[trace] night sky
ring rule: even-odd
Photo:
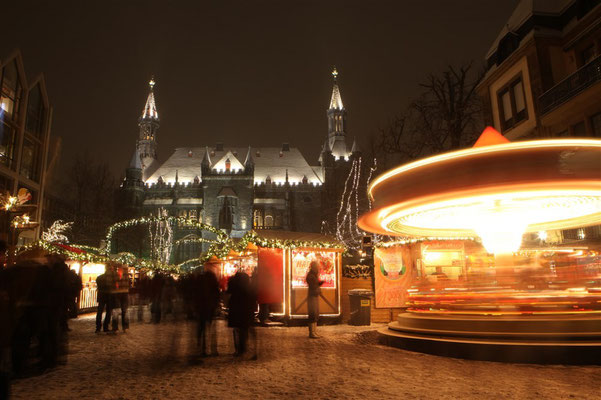
[[[52,134],[63,138],[63,168],[76,153],[88,150],[99,160],[108,160],[117,177],[122,175],[133,153],[138,132],[137,121],[145,101],[150,77],[154,75],[157,82],[155,90],[161,125],[158,138],[160,160],[166,159],[175,147],[213,145],[217,140],[229,145],[279,146],[283,141],[300,148],[311,164],[316,164],[318,153],[327,133],[326,113],[332,86],[330,70],[337,65],[343,102],[348,113],[349,146],[354,136],[361,143],[394,115],[400,113],[410,100],[420,92],[418,84],[428,73],[440,71],[449,63],[456,64],[472,60],[480,65],[487,50],[517,4],[517,0],[361,1],[111,1],[5,1],[2,7],[0,58],[5,59],[13,49],[21,49],[29,80],[44,72],[54,113]]]

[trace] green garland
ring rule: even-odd
[[[375,248],[381,247],[385,248],[400,245],[411,244],[418,243],[426,241],[444,241],[465,240],[469,240],[479,242],[481,240],[477,237],[466,236],[464,237],[427,237],[409,238],[405,238],[397,240],[384,242],[379,242],[374,245]]]
[[[253,231],[247,232],[242,239],[237,242],[233,240],[224,232],[210,225],[197,222],[181,217],[144,217],[119,222],[109,227],[106,237],[107,246],[104,250],[95,247],[76,244],[69,244],[70,247],[80,249],[84,253],[78,253],[42,240],[28,244],[17,249],[16,253],[39,247],[49,253],[62,255],[69,259],[84,262],[105,263],[111,261],[132,266],[137,269],[146,269],[151,271],[178,274],[186,273],[197,266],[201,266],[213,256],[223,260],[232,250],[239,253],[243,252],[250,242],[259,247],[270,248],[290,249],[303,248],[316,248],[346,250],[344,245],[336,242],[318,241],[305,241],[270,239],[261,238]],[[167,264],[154,260],[137,257],[133,254],[126,251],[110,258],[113,236],[118,230],[145,224],[164,221],[171,224],[177,224],[210,232],[216,234],[216,239],[194,238],[183,238],[178,240],[173,244],[198,243],[211,243],[209,250],[198,258],[189,259],[177,265]]]
[[[167,217],[162,217],[148,216],[139,218],[118,222],[110,226],[107,232],[105,253],[110,254],[112,250],[112,242],[114,234],[119,230],[141,225],[158,222],[166,222],[173,225],[177,224],[181,226],[207,231],[216,234],[216,240],[204,239],[206,243],[213,243],[215,244],[222,243],[228,240],[228,236],[225,232],[210,225],[199,222],[183,217],[175,217],[171,216]]]
[[[373,266],[367,265],[343,265],[342,270],[342,276],[348,278],[354,279],[365,278],[369,278],[373,276],[374,269]]]

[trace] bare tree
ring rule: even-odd
[[[71,194],[74,206],[75,221],[72,229],[74,242],[97,246],[104,237],[107,227],[114,222],[114,194],[116,187],[116,182],[106,162],[95,161],[88,153],[80,153],[75,157],[69,172],[68,193]]]
[[[450,65],[439,75],[429,74],[425,83],[419,84],[425,90],[417,99],[412,102],[403,114],[392,119],[384,128],[380,128],[371,142],[371,150],[373,155],[378,158],[380,167],[385,169],[414,159],[462,147],[472,143],[482,129],[481,105],[475,89],[480,77],[473,78],[472,63],[456,68]]]
[[[481,75],[472,80],[472,63],[457,68],[450,66],[439,75],[430,74],[425,83],[420,84],[425,90],[421,96],[409,106],[416,114],[416,128],[423,131],[428,148],[434,153],[460,148],[472,142],[483,128],[481,102],[475,90]]]

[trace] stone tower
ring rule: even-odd
[[[154,92],[155,81],[152,78],[149,83],[149,92],[144,109],[138,121],[139,131],[139,136],[137,142],[137,151],[140,157],[143,179],[147,179],[156,167],[157,157],[156,146],[157,148],[157,135],[159,127],[159,118],[156,107]]]
[[[331,152],[335,159],[346,158],[350,155],[346,145],[346,111],[343,105],[337,80],[338,72],[335,67],[332,72],[333,79],[334,81],[329,109],[327,110],[328,126],[327,146]]]

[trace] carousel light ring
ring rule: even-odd
[[[453,237],[462,236],[479,236],[488,252],[498,254],[519,250],[523,233],[587,226],[601,223],[601,140],[558,139],[498,144],[462,150],[431,157],[398,167],[377,178],[369,187],[369,195],[374,204],[374,210],[363,216],[358,223],[363,230],[389,235]]]

